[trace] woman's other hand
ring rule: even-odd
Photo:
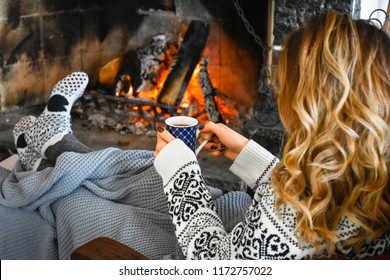
[[[205,148],[208,152],[209,156],[213,157],[217,157],[223,155],[227,158],[231,160],[235,160],[241,151],[249,141],[248,139],[230,128],[223,124],[219,123],[207,122],[201,130],[199,142],[203,142],[205,140],[210,140],[205,146]]]
[[[154,157],[156,157],[161,150],[170,142],[175,139],[165,128],[160,126],[160,127],[157,128],[157,140],[156,147],[154,153]]]

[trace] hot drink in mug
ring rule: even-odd
[[[174,137],[182,140],[191,150],[195,152],[196,140],[198,120],[194,118],[186,116],[174,116],[165,120],[166,128]]]

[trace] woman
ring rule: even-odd
[[[278,61],[277,74],[277,86],[279,111],[288,136],[280,161],[256,143],[247,139],[221,124],[207,123],[202,130],[202,138],[210,140],[206,146],[211,156],[224,156],[234,161],[231,171],[242,178],[255,192],[252,204],[243,221],[230,232],[225,230],[215,211],[215,207],[205,187],[205,183],[194,154],[179,140],[174,139],[164,128],[159,128],[154,165],[161,176],[177,238],[185,256],[190,259],[294,259],[338,256],[357,258],[384,253],[390,249],[390,189],[389,185],[390,113],[390,40],[385,33],[364,21],[355,21],[348,15],[329,10],[312,19],[304,26],[290,35],[286,40]]]

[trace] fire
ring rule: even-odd
[[[200,121],[207,121],[207,116],[205,112],[205,106],[204,94],[199,83],[199,76],[201,69],[200,62],[196,67],[190,80],[181,102],[180,107],[176,112],[179,114],[194,116]],[[169,69],[162,69],[155,87],[149,90],[142,90],[138,92],[133,88],[131,81],[132,77],[129,75],[122,75],[116,84],[115,91],[115,96],[126,98],[138,98],[150,102],[157,102],[159,96],[169,72]],[[237,111],[235,108],[235,104],[228,104],[228,101],[219,95],[214,97],[219,111],[226,123],[229,123],[230,119],[237,117]],[[150,106],[132,106],[131,111],[135,113],[140,110],[152,117],[156,114],[162,114],[162,110],[158,106],[154,108]],[[132,123],[134,121],[143,123],[147,122],[143,118],[135,117],[130,117]],[[169,114],[165,114],[164,117],[169,117]]]
[[[122,75],[117,83],[115,91],[115,95],[118,97],[120,96],[129,97],[133,96],[133,92],[134,92],[133,88],[131,84],[131,76],[129,75]]]
[[[159,94],[160,93],[166,79],[168,75],[168,70],[163,70],[160,74],[157,84],[154,89],[142,91],[138,92],[137,97],[142,98],[156,102]]]
[[[198,81],[198,78],[201,68],[200,64],[198,64],[195,69],[181,102],[180,107],[176,113],[189,115],[191,116],[196,115],[198,120],[203,121],[207,121],[207,115],[203,113],[199,114],[201,112],[205,109],[205,103],[202,89]],[[156,102],[169,72],[168,70],[164,70],[161,74],[158,82],[155,88],[151,90],[140,91],[136,94],[137,98],[141,98],[149,101]],[[229,104],[221,97],[217,95],[215,98],[219,111],[224,117],[226,123],[229,123],[229,119],[236,117],[237,111],[234,106],[236,104]],[[127,92],[116,92],[116,96],[120,96],[128,98],[132,98],[134,95],[134,90],[130,82],[130,86]],[[150,107],[142,107],[143,110],[153,115],[154,113]],[[135,111],[139,110],[138,106],[134,106],[131,110]],[[161,108],[157,107],[156,108],[157,113],[162,113]],[[131,77],[127,77],[127,81],[131,82]],[[168,115],[164,116],[168,118]]]

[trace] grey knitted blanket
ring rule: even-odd
[[[166,196],[163,192],[161,179],[153,166],[153,151],[124,151],[114,148],[107,149],[87,154],[64,153],[58,159],[55,167],[38,172],[22,172],[18,162],[12,172],[0,168],[0,182],[1,186],[0,205],[0,259],[69,259],[73,250],[94,238],[104,236],[112,238],[136,249],[152,259],[162,259],[166,258],[181,259],[182,255],[178,247],[171,220],[167,210]],[[215,199],[222,219],[228,229],[241,220],[251,200],[245,193],[239,192],[221,196],[220,190],[209,188]]]

